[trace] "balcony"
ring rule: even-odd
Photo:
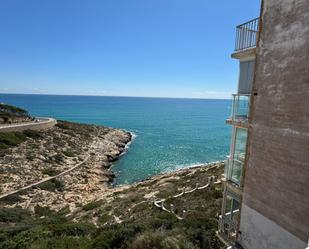
[[[243,171],[245,159],[246,152],[247,138],[247,129],[239,128],[235,128],[233,133],[231,145],[231,153],[227,160],[226,160],[224,172],[225,178],[226,180],[231,182],[235,186],[238,188],[242,186]]]
[[[219,229],[218,233],[219,237],[224,243],[229,244],[236,239],[236,232],[238,228],[239,220],[239,215],[240,203],[239,198],[232,194],[228,191],[225,191],[224,195],[222,213],[219,217]]]
[[[231,182],[238,187],[240,187],[242,182],[242,176],[243,170],[244,160],[231,159],[227,159],[225,163],[225,167],[224,171],[225,179]]]
[[[236,52],[256,47],[257,43],[259,24],[259,18],[254,18],[256,19],[251,20],[236,27],[236,37],[235,50]]]
[[[233,94],[232,108],[232,112],[230,118],[229,118],[225,121],[229,124],[230,124],[246,128],[248,127],[248,121],[250,106],[250,94]]]
[[[239,214],[239,210],[236,210],[232,212],[234,213],[229,212],[219,216],[219,234],[222,239],[227,244],[231,243],[229,242],[231,241],[235,241],[236,237],[237,226],[238,226],[237,222],[232,217]]]

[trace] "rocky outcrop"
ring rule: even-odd
[[[113,162],[118,159],[125,149],[127,143],[131,141],[131,133],[122,130],[99,126],[79,124],[61,121],[58,121],[58,124],[53,128],[43,131],[36,131],[36,136],[28,139],[17,147],[11,148],[1,152],[0,159],[0,174],[1,194],[29,185],[48,177],[56,175],[69,169],[81,162],[87,159],[82,165],[66,174],[46,182],[12,197],[5,198],[0,204],[6,206],[18,206],[32,210],[37,205],[46,206],[56,210],[69,206],[72,210],[78,206],[96,199],[105,191],[109,188],[109,184],[113,182],[115,175],[110,169]]]
[[[14,123],[27,122],[33,120],[33,118],[29,115],[27,111],[21,108],[15,106],[9,105],[2,103],[0,103],[0,124],[9,124]]]

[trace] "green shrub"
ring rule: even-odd
[[[100,224],[104,224],[109,221],[110,221],[112,217],[109,215],[105,213],[104,214],[100,214],[100,216],[98,218],[98,223]]]
[[[94,225],[88,223],[84,223],[78,222],[80,223],[71,223],[57,224],[50,226],[50,229],[52,233],[56,236],[65,236],[63,235],[70,236],[82,236],[89,235],[94,229],[95,228]]]
[[[53,192],[57,190],[58,191],[62,192],[64,189],[64,185],[63,181],[57,180],[58,179],[54,179],[47,181],[38,185],[38,186],[40,189]]]
[[[101,206],[103,202],[102,200],[98,200],[100,201],[96,201],[88,203],[81,208],[85,211],[88,211],[96,208]]]
[[[50,210],[50,208],[48,207],[44,207],[37,205],[36,205],[34,209],[35,214],[40,217],[43,216],[51,216],[53,213],[54,215],[54,211]]]
[[[14,204],[20,201],[21,199],[20,195],[18,194],[11,194],[13,195],[9,195],[1,199],[1,203],[12,205],[10,204]]]
[[[15,106],[9,105],[2,103],[0,103],[0,111],[1,115],[3,113],[14,115],[21,116],[27,116],[29,115],[27,111],[21,108]]]
[[[63,156],[61,154],[57,154],[53,157],[57,163],[59,163],[63,162]]]
[[[68,205],[64,207],[57,212],[57,215],[62,216],[66,215],[70,213],[70,209],[69,205]]]
[[[0,208],[0,222],[6,222],[4,223],[12,222],[17,223],[15,222],[20,222],[27,219],[30,215],[29,211],[19,208]]]
[[[63,162],[63,155],[59,153],[60,154],[57,154],[52,156],[48,156],[45,161],[50,163],[55,162],[59,164]]]
[[[11,147],[16,146],[21,143],[25,141],[27,136],[20,132],[0,132],[0,149],[5,149]]]
[[[54,176],[60,173],[59,171],[51,167],[47,168],[46,168],[41,171],[43,175],[44,174],[51,176]]]
[[[26,136],[31,138],[36,139],[42,138],[42,136],[41,132],[40,132],[36,130],[31,130],[27,129],[29,130],[24,130],[23,132]]]
[[[96,236],[94,240],[92,245],[92,249],[109,249],[124,248],[128,248],[128,244],[133,240],[135,236],[143,230],[143,227],[137,224],[133,224],[125,223],[124,224],[120,224],[112,226],[107,227],[107,228],[100,231]]]
[[[32,243],[30,249],[91,249],[90,244],[91,246],[91,240],[87,237],[78,237],[64,236],[60,238],[56,237],[52,238],[40,238],[36,241]]]
[[[185,240],[185,239],[169,235],[167,233],[157,232],[147,232],[140,235],[134,240],[132,244],[129,248],[132,249],[154,249],[152,248],[161,249],[198,249],[190,242]]]
[[[10,146],[6,144],[0,142],[0,150],[4,150],[9,148]]]
[[[70,126],[66,123],[60,121],[55,125],[58,127],[62,129],[68,130],[69,128],[70,130]]]
[[[172,229],[176,224],[177,226],[178,221],[176,218],[176,217],[169,213],[163,212],[159,212],[156,216],[152,216],[152,218],[148,220],[149,224],[150,227],[154,229]]]
[[[68,157],[74,157],[75,155],[76,154],[72,151],[70,150],[66,150],[62,152],[64,153],[63,154]]]

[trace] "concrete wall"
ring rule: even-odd
[[[306,249],[306,243],[301,240],[284,229],[276,224],[276,223],[265,217],[253,209],[245,205],[242,205],[241,219],[245,221],[241,225],[240,230],[242,231],[240,237],[239,235],[239,240],[244,248],[249,249]]]
[[[258,94],[252,97],[252,106],[250,120],[248,150],[248,158],[245,171],[243,205],[258,213],[251,215],[242,212],[240,231],[246,234],[246,240],[253,240],[259,234],[263,234],[268,237],[263,248],[287,248],[272,244],[267,245],[268,241],[278,241],[286,235],[285,231],[290,234],[289,239],[295,238],[295,246],[300,241],[307,242],[309,230],[309,0],[263,0],[260,38],[257,50],[257,56],[255,78],[252,90]],[[272,230],[267,229],[270,221],[274,225]],[[244,231],[250,223],[252,228],[250,231]],[[252,249],[262,247],[250,247],[244,247]],[[266,218],[267,222],[263,222],[262,217]],[[290,247],[296,249],[302,247]]]

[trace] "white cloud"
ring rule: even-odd
[[[40,91],[40,89],[38,88],[34,88],[31,90],[36,91]]]
[[[192,96],[195,96],[197,98],[211,98],[226,99],[231,98],[232,93],[230,92],[215,91],[211,91],[205,90],[207,91],[198,91],[192,92]]]
[[[88,95],[104,95],[108,92],[105,90],[86,90],[88,91],[84,91],[77,94]]]

